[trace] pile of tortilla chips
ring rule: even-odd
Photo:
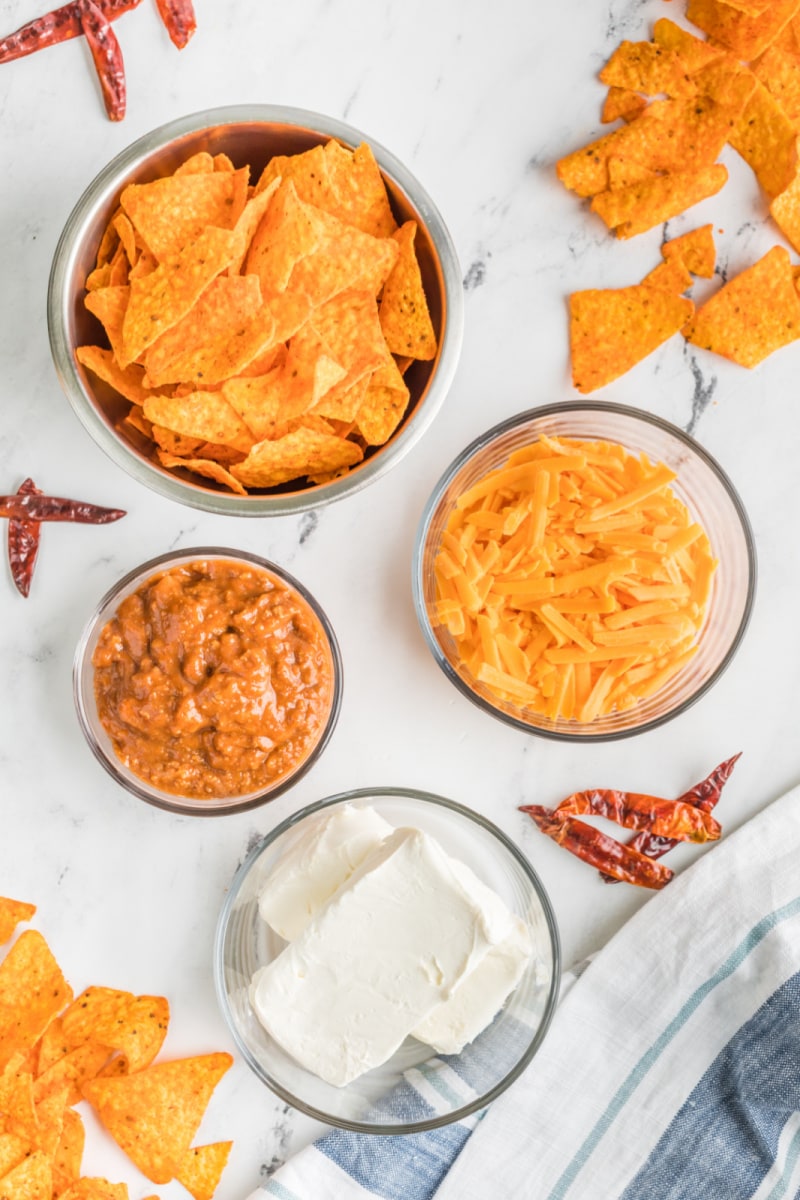
[[[86,1099],[110,1134],[147,1178],[160,1185],[176,1178],[196,1200],[211,1200],[233,1143],[229,1142],[191,1146],[212,1092],[233,1061],[225,1052],[154,1064],[167,1032],[170,1006],[164,997],[140,996],[104,987],[89,987],[76,999],[41,933],[28,929],[17,938],[0,963],[0,1198],[10,1200],[128,1200],[128,1185],[81,1174],[85,1125],[75,1105]],[[31,920],[36,906],[0,897],[0,943],[10,942],[18,923]]]
[[[715,160],[728,143],[749,163],[770,202],[770,213],[792,247],[800,253],[800,0],[688,0],[685,16],[708,36],[706,41],[665,18],[655,22],[652,42],[622,42],[599,74],[608,89],[601,119],[624,122],[606,135],[558,161],[557,174],[566,187],[591,200],[591,207],[619,238],[628,238],[658,225],[719,191],[728,178],[726,168]],[[726,285],[698,311],[673,286],[670,299],[651,295],[652,276],[631,288],[579,293],[570,299],[574,386],[585,392],[612,381],[680,328],[687,340],[750,368],[800,335],[800,300],[795,284],[796,272],[785,249],[777,247]],[[596,324],[598,345],[593,349],[587,319]]]
[[[226,156],[197,153],[168,177],[126,187],[99,248],[96,266],[86,281],[86,305],[104,328],[109,346],[81,346],[78,361],[132,403],[120,430],[154,452],[163,466],[205,476],[241,495],[301,480],[313,484],[331,481],[360,462],[369,448],[384,445],[401,423],[411,398],[403,373],[414,360],[433,360],[438,347],[415,248],[416,221],[397,226],[379,167],[366,144],[352,151],[333,140],[297,155],[273,157],[253,186],[248,166],[237,169]]]

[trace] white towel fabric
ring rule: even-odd
[[[800,787],[774,803],[654,896],[598,955],[562,1001],[543,1045],[523,1077],[493,1104],[485,1119],[411,1137],[369,1137],[335,1130],[295,1156],[253,1196],[297,1200],[547,1200],[787,1200],[800,1190]]]

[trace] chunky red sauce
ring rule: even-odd
[[[306,601],[280,579],[263,570],[232,560],[196,560],[153,576],[123,602],[102,631],[93,656],[95,695],[100,720],[120,760],[137,776],[164,792],[201,799],[241,796],[268,789],[284,779],[306,760],[324,731],[335,693],[333,658],[323,626]]]

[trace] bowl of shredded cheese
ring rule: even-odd
[[[563,740],[611,740],[644,731],[673,718],[706,693],[730,663],[746,630],[755,596],[756,562],[753,535],[741,499],[722,468],[691,436],[655,415],[617,404],[587,401],[545,406],[519,414],[476,439],[452,463],[434,489],[420,522],[414,554],[414,600],[422,632],[439,666],[460,691],[483,710],[523,730]]]

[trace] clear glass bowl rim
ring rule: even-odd
[[[437,664],[453,685],[470,701],[485,713],[530,735],[573,744],[609,742],[640,735],[675,719],[698,701],[713,687],[733,660],[744,636],[752,614],[757,582],[757,560],[754,534],[747,513],[735,487],[716,459],[689,434],[667,420],[647,411],[614,402],[588,400],[555,402],[518,413],[480,434],[452,461],[435,485],[427,501],[418,525],[412,556],[412,592],[417,619],[424,638]],[[440,648],[426,610],[422,572],[425,546],[431,521],[442,496],[453,479],[471,458],[507,432],[540,418],[571,412],[613,412],[658,428],[681,442],[711,470],[729,497],[738,518],[746,546],[748,565],[747,591],[741,620],[729,647],[715,670],[695,691],[676,707],[641,724],[610,732],[577,734],[531,725],[494,707],[473,691],[454,669]]]
[[[81,194],[66,221],[54,253],[48,282],[47,319],[51,355],[61,387],[78,419],[100,448],[128,474],[160,495],[189,506],[223,515],[259,517],[300,513],[326,505],[363,489],[401,460],[424,435],[440,409],[453,382],[463,341],[464,303],[461,273],[455,244],[439,210],[420,182],[391,151],[353,126],[318,112],[285,105],[243,104],[202,110],[163,124],[138,138],[103,167]],[[68,288],[84,225],[119,187],[119,179],[142,164],[151,155],[175,139],[221,125],[238,123],[294,126],[354,145],[367,140],[380,167],[405,194],[423,219],[439,259],[446,314],[437,364],[423,400],[385,448],[370,458],[355,471],[329,483],[291,493],[242,497],[205,488],[163,471],[139,457],[111,430],[86,394],[76,367],[67,334]]]
[[[272,830],[252,849],[233,877],[218,920],[214,946],[214,978],[218,1003],[236,1045],[253,1072],[284,1101],[306,1115],[330,1125],[354,1132],[387,1136],[421,1133],[454,1123],[487,1106],[511,1085],[532,1061],[545,1036],[557,1005],[561,978],[561,945],[555,914],[545,888],[528,859],[510,838],[490,820],[466,806],[439,795],[412,788],[382,786],[374,788],[361,788],[335,794],[313,803],[291,815]],[[411,1124],[384,1125],[353,1121],[328,1114],[300,1100],[270,1076],[241,1039],[232,1016],[224,983],[224,949],[229,917],[245,879],[254,862],[285,832],[307,817],[336,804],[385,797],[409,798],[438,805],[472,821],[498,840],[517,862],[531,885],[542,908],[552,951],[552,974],[548,995],[540,1024],[532,1034],[531,1041],[520,1061],[496,1084],[483,1095],[450,1113]]]
[[[343,687],[343,671],[341,655],[335,633],[328,617],[314,596],[284,568],[251,552],[226,547],[202,546],[165,553],[147,561],[130,571],[105,593],[85,624],[77,644],[73,661],[73,698],[79,725],[94,756],[117,783],[127,791],[154,806],[181,815],[214,817],[237,813],[261,806],[294,786],[312,767],[328,744],[337,723],[341,707]],[[241,800],[222,805],[212,801],[193,800],[153,789],[122,776],[116,765],[99,744],[83,704],[81,686],[84,675],[92,667],[87,655],[89,641],[105,610],[114,604],[136,579],[143,582],[158,571],[185,562],[209,557],[231,559],[244,562],[273,574],[297,592],[309,606],[320,624],[330,649],[333,669],[333,690],[330,709],[325,726],[315,746],[298,768],[272,788]]]

